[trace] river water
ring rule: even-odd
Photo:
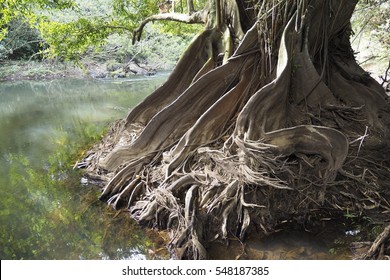
[[[111,121],[125,117],[128,111],[167,79],[167,73],[151,77],[140,77],[127,80],[69,80],[8,82],[0,83],[0,259],[137,259],[168,258],[163,246],[165,237],[153,231],[142,229],[135,224],[126,213],[115,212],[98,200],[99,192],[96,187],[83,185],[80,180],[80,174],[71,168],[76,158],[71,158],[72,154],[87,143],[95,141]],[[266,240],[250,240],[246,253],[250,258],[261,259],[315,259],[348,258],[342,245],[340,253],[337,243],[338,237],[326,240],[300,233],[276,236]],[[225,245],[211,249],[211,257],[218,259],[235,258],[242,250],[242,246],[233,244],[228,249]]]
[[[102,132],[109,122],[125,116],[130,109],[167,79],[167,74],[150,77],[140,77],[122,81],[83,80],[25,81],[0,83],[0,259],[143,259],[152,257],[156,243],[155,237],[149,236],[132,222],[125,213],[119,215],[97,199],[99,194],[97,188],[80,184],[80,174],[72,170],[69,155]]]

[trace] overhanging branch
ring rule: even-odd
[[[133,45],[136,41],[140,41],[141,36],[144,28],[149,22],[158,21],[172,21],[185,23],[190,24],[198,24],[205,23],[206,14],[203,10],[194,13],[190,15],[186,14],[176,13],[166,13],[153,15],[147,18],[142,22],[141,23],[138,29],[136,29],[133,33]]]

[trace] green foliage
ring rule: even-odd
[[[20,18],[33,19],[35,16],[34,11],[37,9],[43,9],[41,10],[50,9],[61,9],[70,8],[74,7],[74,2],[71,0],[58,0],[54,1],[50,0],[2,0],[2,3],[0,5],[0,30],[1,28],[0,37],[1,41],[6,35],[8,31],[7,26],[10,22],[16,18]]]
[[[0,59],[8,58],[15,59],[25,58],[35,54],[41,49],[42,38],[35,28],[31,27],[37,20],[36,9],[45,10],[49,9],[56,10],[75,8],[73,0],[59,0],[55,1],[49,0],[3,0],[0,6]]]
[[[71,60],[78,60],[87,54],[108,51],[115,42],[111,42],[111,38],[119,38],[112,35],[118,34],[131,40],[132,31],[137,28],[145,18],[159,13],[158,4],[164,1],[148,0],[60,0],[56,1],[48,0],[3,0],[0,6],[0,40],[6,38],[0,45],[0,54],[4,59],[12,50],[19,49],[18,57],[29,56],[38,51],[39,43],[28,44],[29,41],[39,41],[42,37],[45,43],[40,46],[45,49],[45,54],[50,57],[58,57]],[[355,15],[354,28],[357,34],[363,34],[382,46],[380,57],[389,57],[390,35],[390,22],[388,16],[390,9],[388,1],[382,0],[360,1]],[[202,27],[198,25],[179,24],[175,22],[166,21],[153,25],[153,32],[145,33],[143,37],[146,40],[160,42],[160,38],[151,38],[157,33],[168,34],[167,42],[171,40],[172,36],[176,36],[188,43],[187,36],[198,32]],[[26,34],[20,34],[17,40],[13,40],[17,45],[10,46],[9,43],[15,35],[15,23],[23,21],[26,28],[22,28]],[[188,13],[186,1],[175,1],[175,12],[182,13]],[[203,9],[207,4],[208,0],[195,0],[194,4],[195,10]],[[27,23],[39,29],[40,35],[33,29],[27,27]],[[152,47],[148,52],[152,55],[156,52]],[[127,47],[120,52],[128,53],[129,51]],[[134,54],[140,51],[133,51]]]
[[[79,60],[86,56],[94,57],[117,56],[119,61],[124,62],[137,55],[141,60],[146,56],[150,56],[149,64],[155,64],[155,61],[167,65],[177,60],[183,48],[176,49],[178,45],[187,45],[190,39],[189,34],[195,34],[200,30],[199,26],[166,22],[153,25],[153,28],[148,28],[149,32],[145,32],[143,42],[137,46],[130,45],[133,30],[137,28],[142,20],[158,12],[158,6],[155,1],[121,0],[100,0],[91,5],[90,1],[82,0],[77,0],[77,9],[68,10],[64,13],[56,12],[42,12],[38,22],[39,30],[46,43],[49,47],[45,50],[45,54],[50,57],[58,57],[69,60]],[[158,48],[158,44],[152,48],[152,42],[163,42],[162,47]],[[163,55],[169,49],[168,56]],[[165,38],[163,34],[169,34]],[[113,55],[112,49],[116,50]],[[161,57],[165,57],[163,62]]]
[[[101,51],[90,53],[87,56],[92,56],[100,61],[105,61],[114,60],[118,63],[126,63],[133,60],[139,63],[145,64],[162,69],[171,69],[187,47],[192,36],[184,34],[180,36],[169,33],[161,33],[161,23],[156,23],[149,26],[144,30],[144,39],[133,45],[127,34],[113,34],[108,37],[106,45],[103,46]]]
[[[387,67],[389,62],[390,52],[390,20],[389,16],[390,12],[390,3],[386,0],[366,0],[364,1],[359,1],[352,20],[353,28],[355,35],[353,39],[353,45],[358,54],[358,60],[363,63],[363,66],[378,75],[383,74]]]
[[[49,47],[45,52],[50,57],[56,57],[56,56],[72,60],[78,60],[91,46],[98,47],[102,45],[102,38],[107,37],[109,33],[107,29],[101,27],[102,23],[100,19],[88,20],[81,18],[75,21],[67,23],[63,23],[59,22],[46,20],[47,21],[41,21],[39,25],[39,29]]]
[[[380,43],[389,51],[390,45],[390,20],[389,16],[390,12],[390,3],[386,0],[370,0],[368,1],[360,1],[356,9],[354,17],[354,25],[356,33],[367,33],[372,36],[373,39]]]
[[[38,31],[30,27],[29,24],[22,19],[14,19],[8,23],[7,28],[8,33],[2,41],[0,41],[0,59],[8,58],[9,59],[23,59],[28,58],[33,55],[37,53],[41,48],[42,40]]]
[[[133,24],[133,28],[137,27],[138,23],[147,17],[152,15],[158,13],[158,6],[155,1],[151,0],[112,0],[114,12],[114,16],[121,18],[125,21],[127,21]]]
[[[157,23],[149,27],[149,29],[144,33],[147,40],[139,42],[139,44],[143,44],[149,46],[143,49],[141,53],[144,59],[155,65],[161,64],[169,66],[174,66],[169,64],[177,61],[188,46],[189,42],[192,38],[192,36],[187,34],[195,34],[200,30],[195,28],[187,33],[186,32],[178,33],[182,35],[180,36],[171,32],[162,32],[161,28],[165,27],[165,23],[161,24]],[[177,25],[176,23],[176,27],[185,25],[183,24]],[[199,28],[199,25],[196,26]]]
[[[150,16],[159,13],[159,4],[165,2],[165,0],[112,0],[113,4],[114,11],[114,15],[129,21],[135,22],[135,25],[137,26],[141,21]],[[186,1],[175,1],[175,7],[174,12],[179,13],[188,13]],[[204,8],[208,0],[194,0],[194,6],[195,10],[200,10]]]
[[[161,64],[172,64],[184,49],[175,47],[189,44],[189,34],[193,35],[198,32],[202,27],[198,25],[189,25],[170,22],[163,22],[155,24],[144,33],[144,42],[138,46],[130,47],[128,43],[118,45],[112,38],[124,38],[131,42],[132,33],[145,18],[159,13],[159,1],[151,0],[144,1],[138,0],[99,0],[95,1],[83,0],[63,0],[59,1],[41,0],[28,1],[24,0],[6,0],[0,9],[1,20],[0,25],[4,41],[0,43],[0,55],[6,59],[12,51],[11,47],[7,45],[9,41],[18,41],[21,45],[26,44],[24,48],[18,48],[20,52],[19,57],[28,57],[40,51],[47,57],[77,61],[88,55],[95,56],[99,53],[111,55],[112,45],[118,51],[118,55],[123,54],[121,61],[138,54],[142,60],[145,56],[151,56],[152,64],[159,59]],[[37,36],[36,40],[28,40],[36,44],[28,44],[21,34],[19,40],[13,40],[15,34],[14,29],[9,25],[18,18],[24,22],[24,27],[18,29],[29,34]],[[177,1],[174,12],[187,13],[186,2]],[[205,4],[206,0],[194,1],[195,9],[202,9]],[[157,46],[151,48],[152,42],[163,43],[159,51]],[[169,48],[168,54],[161,63],[161,57]],[[167,34],[166,40],[162,34]]]
[[[178,36],[184,39],[188,39],[190,36],[191,38],[202,30],[205,27],[199,24],[188,24],[169,21],[163,21],[152,25],[156,32],[158,32],[163,35],[167,34],[171,36]],[[145,34],[144,37],[145,39]]]

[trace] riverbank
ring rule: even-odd
[[[52,62],[36,61],[4,60],[0,62],[0,81],[9,81],[32,80],[50,80],[63,78],[67,77],[72,78],[85,78],[87,77],[80,68],[73,64],[67,63],[56,63]]]
[[[51,80],[65,78],[85,79],[94,78],[125,78],[140,75],[153,76],[157,71],[166,70],[166,67],[154,67],[154,66],[138,64],[134,62],[120,63],[113,61],[101,62],[101,63],[91,60],[85,60],[78,64],[67,62],[40,61],[4,60],[0,62],[0,81],[40,80]]]

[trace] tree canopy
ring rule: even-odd
[[[24,22],[37,30],[39,35],[34,41],[40,41],[41,50],[45,56],[77,61],[87,52],[95,49],[101,51],[103,47],[110,39],[113,34],[125,34],[129,38],[133,38],[133,32],[141,25],[143,20],[160,13],[157,1],[113,0],[102,0],[96,1],[80,0],[48,1],[43,0],[39,1],[5,1],[0,8],[1,18],[0,24],[1,30],[1,39],[5,39],[3,43],[3,48],[12,51],[12,46],[8,42],[7,34],[11,36],[11,41],[15,34],[10,34],[8,30],[12,31],[13,21]],[[201,28],[187,25],[173,24],[169,19],[163,19],[169,14],[165,14],[160,20],[164,22],[157,27],[161,33],[167,33],[184,36],[198,32]],[[175,7],[178,15],[186,15],[187,5],[180,4]],[[194,1],[194,8],[198,7],[205,1]]]

